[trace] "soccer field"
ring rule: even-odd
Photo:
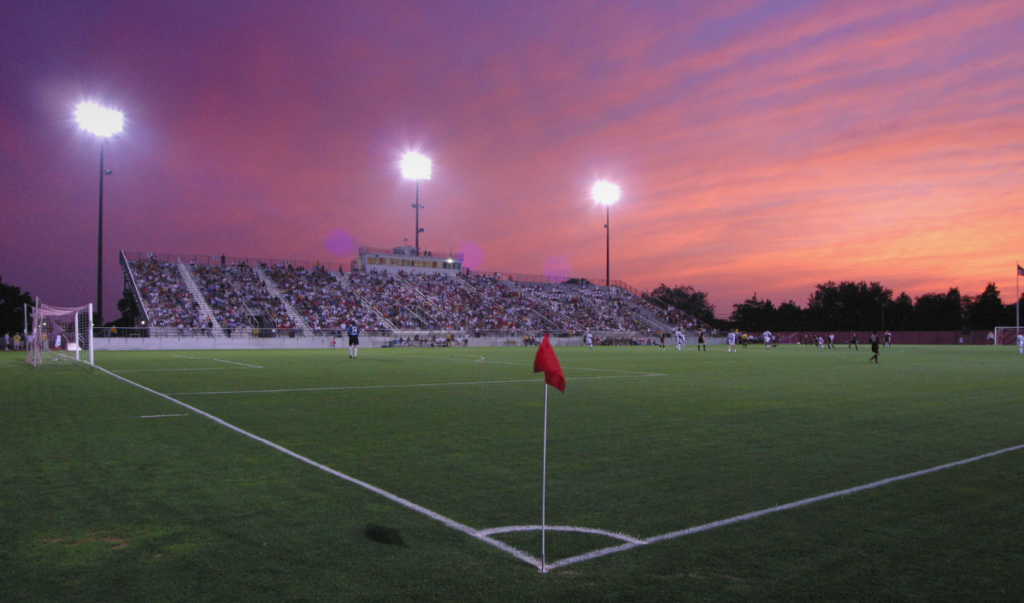
[[[554,569],[542,574],[540,525],[543,379],[532,371],[534,348],[363,349],[355,361],[344,350],[97,353],[98,367],[29,367],[20,353],[0,355],[0,435],[0,601],[624,601],[1021,600],[1024,596],[1024,361],[1013,347],[909,347],[883,348],[880,366],[867,364],[870,353],[789,346],[767,351],[757,345],[730,355],[723,346],[680,352],[650,348],[556,348],[569,384],[564,395],[552,389],[549,397],[547,512],[546,560]],[[368,523],[396,530],[404,545],[383,544],[365,536]]]

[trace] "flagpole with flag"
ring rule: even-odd
[[[564,393],[566,385],[564,374],[549,338],[549,334],[546,334],[539,347],[535,359],[534,372],[544,372],[545,378],[543,437],[542,474],[542,561],[541,572],[546,574],[546,468],[547,446],[548,400],[548,385],[553,386]]]

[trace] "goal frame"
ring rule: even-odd
[[[34,306],[27,306],[26,319],[30,313],[32,318],[26,321],[31,328],[26,333],[26,362],[37,367],[47,358],[57,361],[84,363],[94,367],[93,307],[91,303],[79,307],[65,308],[46,305],[36,298]],[[58,320],[61,328],[55,330],[56,337],[50,342],[50,331]],[[50,345],[58,340],[63,343],[52,352]]]
[[[1016,338],[1018,334],[1024,332],[1024,327],[1010,326],[997,327],[994,330],[995,339],[994,342],[995,345],[1011,345],[1016,346]]]

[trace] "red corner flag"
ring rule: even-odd
[[[547,333],[544,338],[538,349],[535,359],[534,368],[534,373],[543,371],[545,374],[545,383],[554,387],[564,393],[566,385],[565,377],[552,345],[551,344]]]

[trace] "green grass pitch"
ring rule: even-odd
[[[0,357],[0,601],[278,602],[293,601],[1016,601],[1024,600],[1024,449],[854,493],[567,565],[545,573],[499,548],[282,452],[146,390],[88,366],[30,368],[18,352]],[[556,348],[569,383],[565,395],[551,389],[549,405],[547,524],[598,529],[642,540],[1024,444],[1024,361],[1015,348],[903,347],[883,349],[880,366],[868,365],[869,352],[785,346],[768,352],[757,345],[730,355],[723,346],[681,352],[651,348]],[[363,349],[354,361],[345,350],[97,353],[97,366],[337,471],[476,530],[540,524],[543,384],[532,371],[534,348]],[[596,533],[548,532],[546,558],[556,562],[623,543]],[[541,533],[519,530],[492,537],[535,558],[541,557]],[[406,545],[383,544],[365,536],[368,523],[396,530]]]

